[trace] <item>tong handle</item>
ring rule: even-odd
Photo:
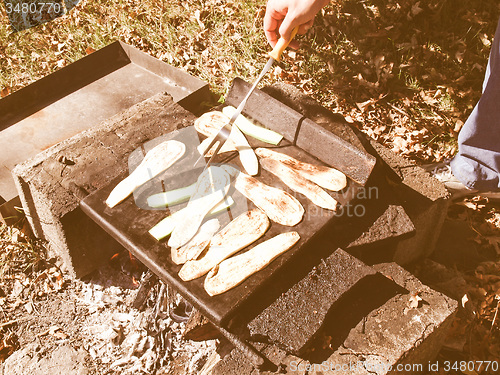
[[[296,26],[292,31],[290,39],[287,41],[282,37],[281,36],[273,49],[269,54],[270,57],[277,61],[280,61],[282,53],[293,39],[297,33],[300,26]]]

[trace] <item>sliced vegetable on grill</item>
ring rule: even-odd
[[[196,188],[187,205],[182,212],[167,244],[173,248],[177,248],[186,244],[197,232],[205,217],[217,204],[221,202],[229,191],[230,183],[230,175],[220,167],[212,166],[202,172],[196,183]]]
[[[204,288],[210,296],[218,295],[227,291],[236,286],[253,274],[261,270],[271,263],[276,258],[292,247],[300,238],[298,232],[286,232],[278,235],[257,245],[244,253],[234,256],[223,261],[209,271],[204,282]]]
[[[234,180],[240,172],[240,169],[235,166],[232,164],[220,164],[222,165],[218,165],[222,168],[230,175],[232,181],[233,180]]]
[[[304,213],[304,209],[300,202],[289,193],[277,188],[269,186],[240,171],[236,179],[235,188],[258,207],[264,211],[271,220],[279,224],[289,226],[293,226],[297,224],[302,220]]]
[[[175,227],[179,222],[179,217],[183,217],[182,212],[185,208],[179,210],[163,219],[148,231],[155,239],[160,240],[166,237],[171,234]],[[206,217],[214,216],[226,210],[234,204],[234,200],[230,196],[226,196],[223,202],[220,203],[213,208]]]
[[[187,281],[195,279],[204,275],[223,260],[249,245],[264,235],[270,224],[268,217],[261,209],[253,209],[240,215],[233,220],[214,236],[206,253],[196,260],[189,261],[185,263],[179,272],[179,276],[182,280]]]
[[[150,207],[155,208],[166,207],[181,203],[187,201],[194,194],[196,187],[196,183],[191,184],[191,185],[173,190],[152,195],[147,198],[147,202]]]
[[[220,228],[220,222],[216,219],[211,219],[202,224],[199,230],[193,238],[185,245],[177,249],[171,248],[171,255],[172,261],[176,264],[183,264],[189,260],[197,259],[198,257],[209,244],[211,239]]]
[[[257,157],[254,151],[249,144],[244,135],[238,128],[237,126],[233,126],[229,138],[226,143],[232,140],[239,153],[240,160],[244,168],[250,176],[258,173],[258,166],[259,166]],[[212,111],[204,114],[194,121],[194,128],[200,133],[208,137],[213,137],[217,135],[219,131],[229,120],[221,111]]]
[[[337,201],[327,193],[327,192],[317,185],[304,177],[295,170],[280,162],[270,158],[262,158],[260,161],[262,167],[281,179],[285,184],[293,190],[304,195],[319,207],[335,211],[337,207]]]
[[[144,158],[134,171],[117,185],[111,192],[106,200],[106,204],[110,207],[114,207],[128,197],[137,188],[167,169],[171,166],[184,155],[186,147],[183,143],[175,140],[169,140],[161,143],[147,152]]]
[[[272,130],[263,127],[256,124],[240,114],[236,119],[234,123],[241,131],[247,135],[262,141],[269,144],[278,145],[283,138],[282,135]],[[228,118],[232,117],[236,110],[237,109],[231,106],[227,106],[222,109],[222,111]]]
[[[334,191],[339,191],[345,188],[347,184],[347,180],[346,175],[334,168],[306,163],[298,160],[290,156],[270,149],[262,148],[257,148],[255,151],[260,158],[269,158],[280,162],[293,169],[309,180],[326,189]]]
[[[147,198],[147,202],[150,207],[155,208],[166,207],[175,205],[189,200],[190,197],[194,194],[196,187],[196,182],[188,186],[165,192],[158,193],[152,195]],[[240,172],[240,170],[229,164],[222,164],[218,166],[224,169],[230,175],[231,180]]]

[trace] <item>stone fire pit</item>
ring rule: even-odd
[[[212,368],[213,374],[254,374],[257,367],[275,373],[333,374],[342,371],[347,374],[387,373],[398,366],[408,373],[420,371],[411,365],[427,365],[439,350],[457,306],[456,302],[422,284],[403,267],[432,253],[444,219],[448,202],[446,189],[413,163],[394,154],[376,142],[356,132],[345,122],[290,86],[276,85],[260,91],[249,100],[245,113],[265,124],[273,116],[281,121],[302,121],[306,117],[378,161],[366,185],[377,189],[356,201],[364,213],[331,228],[309,245],[314,251],[290,263],[270,280],[266,290],[244,304],[240,313],[227,323],[214,328],[235,347]],[[69,138],[17,165],[13,172],[24,209],[36,235],[48,241],[52,253],[60,259],[61,266],[75,278],[84,277],[120,250],[121,246],[81,210],[79,201],[106,185],[126,170],[128,155],[142,144],[160,135],[192,124],[196,116],[175,102],[169,94],[161,92],[132,106],[89,129]],[[236,82],[227,95],[226,103],[236,105],[246,85]],[[274,99],[282,103],[281,112],[273,115],[261,109]]]

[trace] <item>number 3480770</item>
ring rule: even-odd
[[[61,4],[54,2],[19,2],[15,4],[9,2],[5,2],[6,8],[6,12],[10,14],[11,13],[16,13],[29,14],[46,12],[47,13],[59,13],[61,10]]]
[[[465,372],[467,371],[472,372],[479,371],[477,372],[488,371],[490,370],[498,374],[499,366],[499,361],[452,361],[454,362],[448,361],[444,361],[444,371],[448,372],[452,370],[457,371]]]

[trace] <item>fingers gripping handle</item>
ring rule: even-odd
[[[282,37],[280,37],[277,43],[273,49],[269,54],[270,57],[277,61],[280,61],[282,53],[293,39],[297,33],[300,26],[296,26],[292,31],[291,36],[289,41],[287,41]]]

